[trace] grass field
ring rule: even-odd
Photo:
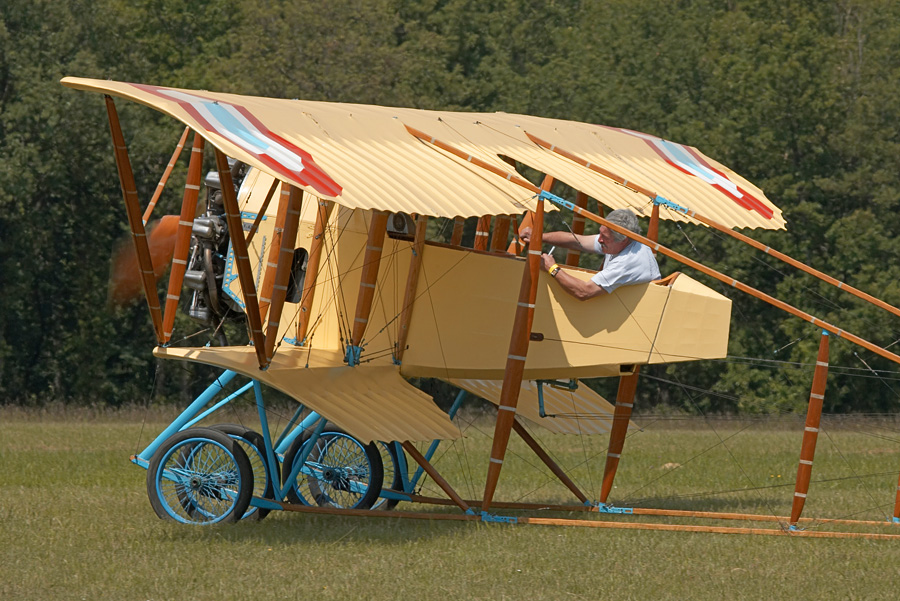
[[[127,460],[164,426],[163,416],[154,415],[152,423],[142,423],[140,415],[41,414],[4,410],[0,415],[0,600],[48,600],[363,599],[840,599],[897,599],[900,586],[900,541],[805,539],[781,537],[340,517],[275,512],[262,522],[206,527],[188,527],[158,520],[146,499],[145,472]],[[649,417],[637,420],[645,429],[629,437],[610,502],[638,507],[743,512],[771,515],[789,515],[803,421],[659,420]],[[825,419],[804,516],[884,521],[892,513],[900,464],[897,422]],[[465,498],[481,496],[489,448],[490,421],[476,419],[466,438],[436,459],[437,466]],[[571,502],[570,494],[537,466],[538,460],[514,437],[496,499]],[[543,435],[532,430],[591,497],[599,493],[606,439]],[[885,525],[865,528],[828,526],[828,530],[900,533],[900,528]],[[614,516],[608,520],[673,523],[671,518]],[[714,525],[771,528],[771,523],[717,521]],[[427,507],[402,504],[397,509],[434,511]],[[595,514],[572,514],[583,519],[605,519]],[[422,494],[438,494],[435,486],[426,486]]]

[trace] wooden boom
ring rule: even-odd
[[[753,239],[690,209],[685,209],[684,214],[697,220],[712,228],[728,235],[813,276],[827,283],[900,317],[900,309],[847,284]],[[646,196],[655,202],[653,211],[654,215],[658,215],[660,205],[656,201],[661,197],[653,191],[628,181],[623,178],[576,155],[526,132],[527,136],[538,145],[609,178],[630,190]],[[655,237],[648,233],[649,238]]]

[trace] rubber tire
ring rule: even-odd
[[[225,433],[209,428],[190,428],[170,436],[154,454],[149,463],[147,474],[147,490],[150,503],[158,517],[187,524],[201,525],[236,522],[247,510],[253,491],[253,474],[249,459],[239,444]],[[208,505],[202,498],[210,499],[221,498],[222,494],[208,494],[219,490],[214,484],[202,483],[205,488],[198,491],[163,476],[166,470],[177,469],[187,469],[187,462],[200,458],[208,459],[198,454],[204,452],[204,447],[209,447],[210,457],[221,468],[205,471],[193,469],[198,479],[209,481],[224,473],[230,482],[237,485],[237,494],[233,497],[225,495],[225,499],[231,499],[230,503]],[[177,499],[177,504],[169,501]]]
[[[394,490],[402,491],[402,485],[403,479],[399,469],[397,456],[395,446],[393,442],[376,441],[376,446],[378,449],[382,460],[383,468],[383,485]],[[371,509],[393,510],[401,500],[398,499],[388,499],[380,497],[373,505]]]
[[[380,495],[383,479],[383,467],[380,454],[375,444],[364,444],[336,426],[327,424],[307,459],[308,463],[314,463],[340,469],[363,470],[368,474],[365,492],[354,497],[352,492],[335,487],[333,484],[300,472],[287,491],[287,498],[292,503],[297,504],[359,509],[370,509]],[[312,432],[305,432],[294,440],[285,454],[281,477],[285,483],[293,467],[295,458],[300,457],[300,452],[310,439]],[[354,465],[346,466],[346,452],[352,453]],[[333,450],[341,455],[332,455]],[[339,496],[344,498],[335,500]]]
[[[275,496],[275,487],[269,476],[269,465],[266,454],[264,437],[252,429],[236,424],[216,424],[209,427],[227,434],[238,441],[250,461],[254,480],[253,495],[267,499],[274,500]],[[246,520],[259,521],[265,518],[271,510],[250,505],[241,519]],[[280,482],[280,464],[276,460],[275,473]]]

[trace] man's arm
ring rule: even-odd
[[[553,232],[544,232],[542,239],[543,243],[549,245],[570,250],[592,253],[596,253],[594,242],[596,236],[590,235],[581,235],[563,231],[555,231]],[[527,228],[519,235],[523,242],[528,243],[532,232],[531,228]]]
[[[567,292],[579,300],[585,300],[599,296],[608,293],[601,287],[591,280],[583,281],[559,269],[556,273],[555,278],[562,288]],[[549,272],[550,268],[556,263],[555,259],[549,254],[543,254],[541,258],[541,267],[543,271]]]

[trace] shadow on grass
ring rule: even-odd
[[[168,523],[160,531],[166,539],[180,541],[201,541],[260,542],[271,546],[292,545],[307,543],[318,545],[363,543],[376,542],[401,545],[412,539],[426,540],[430,538],[440,538],[477,527],[480,522],[433,519],[406,518],[381,516],[376,509],[371,516],[349,516],[323,515],[286,511],[274,511],[262,521],[253,521],[207,526],[196,526]],[[447,512],[433,512],[438,515],[452,512]],[[454,515],[462,515],[458,510]]]

